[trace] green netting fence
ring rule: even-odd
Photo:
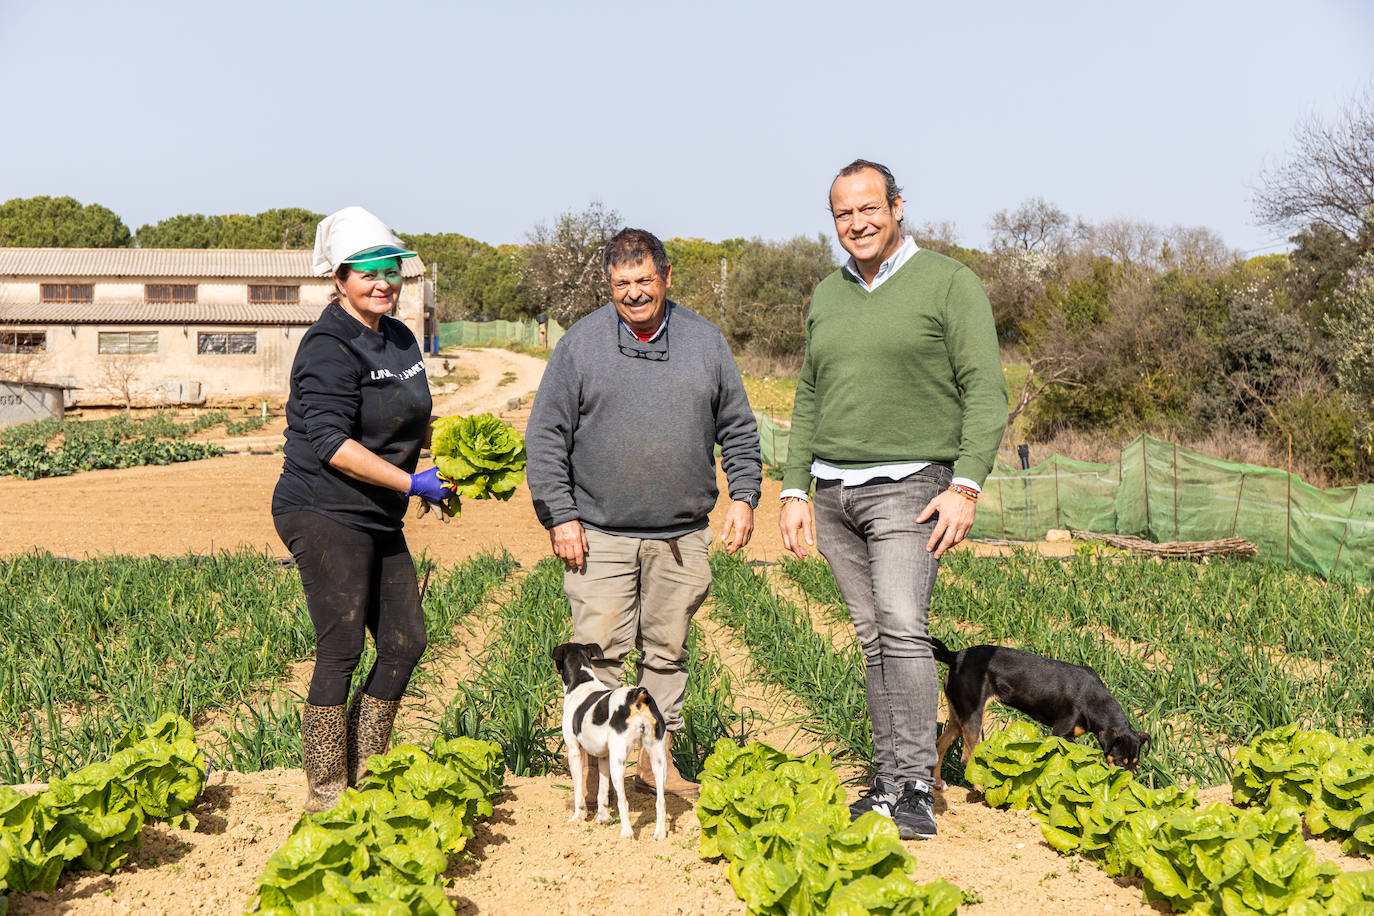
[[[1050,527],[1135,535],[1159,542],[1212,540],[1236,536],[1255,543],[1260,557],[1328,575],[1344,574],[1369,583],[1374,556],[1374,484],[1321,490],[1285,470],[1223,460],[1162,440],[1142,435],[1123,449],[1119,462],[1096,464],[1055,457],[1024,471],[1000,461],[986,482],[972,536],[1027,540],[1042,538]]]
[[[1256,544],[1259,557],[1328,575],[1346,575],[1366,584],[1374,577],[1374,484],[1326,489],[1314,487],[1286,470],[1227,461],[1148,436],[1140,436],[1123,449],[1118,462],[1092,463],[1055,456],[1024,471],[999,459],[985,483],[971,537],[1027,541],[1041,539],[1053,528],[1140,536],[1156,542],[1203,541],[1238,536]],[[765,463],[776,464],[786,459],[787,429],[758,414]]]
[[[551,318],[547,324],[547,340],[540,340],[538,323],[530,320],[507,321],[502,320],[479,322],[471,321],[444,322],[439,324],[439,344],[441,348],[465,345],[472,346],[499,343],[518,342],[527,346],[553,348],[566,330]]]
[[[785,462],[787,455],[787,444],[790,426],[780,424],[767,414],[755,410],[754,415],[757,422],[762,452],[762,459],[765,465],[780,466]]]

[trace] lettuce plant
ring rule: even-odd
[[[371,774],[356,788],[345,790],[334,809],[302,817],[283,847],[271,857],[259,881],[259,897],[253,912],[278,915],[294,913],[454,914],[441,885],[451,855],[463,849],[476,818],[492,813],[490,799],[499,793],[504,766],[499,747],[488,742],[461,739],[436,742],[434,757],[411,744],[368,759]]]
[[[0,786],[0,861],[5,865],[2,877],[6,890],[15,892],[36,891],[51,893],[66,863],[78,859],[86,848],[86,840],[75,832],[54,832],[56,816],[36,795],[23,796],[7,786]]]
[[[1328,760],[1345,746],[1345,740],[1324,731],[1303,731],[1294,723],[1262,733],[1244,745],[1237,753],[1231,780],[1233,801],[1239,805],[1307,808],[1313,797],[1322,768]]]
[[[1017,721],[976,745],[965,775],[968,781],[983,788],[986,801],[990,806],[1023,809],[1036,807],[1037,798],[1032,793],[1039,784],[1043,793],[1050,786],[1075,778],[1072,774],[1079,769],[1101,764],[1101,756],[1087,747],[1052,737],[1046,738],[1030,723]]]
[[[1149,790],[1121,771],[1103,766],[1095,754],[1085,760],[1073,746],[1056,738],[1041,738],[1029,724],[1016,724],[978,745],[968,770],[970,780],[984,786],[988,802],[1034,808],[1040,814],[1045,841],[1063,854],[1080,853],[1096,858],[1108,875],[1143,878],[1147,900],[1167,902],[1173,911],[1194,914],[1271,914],[1374,913],[1374,871],[1342,874],[1334,864],[1320,864],[1303,839],[1301,815],[1305,813],[1310,831],[1345,836],[1345,852],[1369,852],[1374,843],[1374,737],[1347,742],[1323,732],[1305,732],[1291,726],[1260,735],[1238,754],[1232,797],[1267,807],[1241,808],[1217,803],[1197,811],[1197,789],[1172,787]]]
[[[843,793],[827,757],[817,754],[797,758],[757,742],[742,748],[723,738],[703,766],[697,811],[702,827],[701,854],[708,858],[725,856],[727,877],[751,914],[926,914],[942,916],[956,912],[963,893],[943,880],[919,887],[907,876],[915,862],[900,842],[893,821],[871,811],[851,824]]]
[[[61,873],[76,866],[109,873],[120,867],[140,844],[140,831],[147,820],[165,820],[179,825],[195,824],[188,810],[204,787],[205,759],[194,743],[194,731],[188,721],[171,713],[150,726],[132,726],[119,741],[110,759],[93,763],[51,782],[41,794],[22,796],[7,787],[0,787],[0,890],[52,892]]]
[[[150,820],[165,822],[175,827],[195,828],[197,820],[188,810],[204,790],[207,768],[206,757],[195,743],[193,726],[182,717],[168,713],[149,726],[132,725],[116,744],[110,763],[122,772],[141,809]]]
[[[1307,807],[1307,825],[1314,835],[1343,837],[1342,850],[1348,854],[1369,855],[1374,852],[1374,737],[1366,736],[1349,742],[1323,764],[1318,775],[1317,787]]]
[[[425,803],[430,810],[429,818],[438,835],[441,849],[448,854],[459,853],[473,834],[472,823],[480,816],[489,816],[493,809],[480,784],[466,777],[461,770],[442,765],[421,749],[413,745],[400,745],[386,754],[374,756],[369,763],[372,773],[360,784],[359,789],[383,789],[399,798],[414,799]]]
[[[460,497],[483,499],[490,498],[508,500],[525,475],[526,454],[524,440],[517,432],[489,413],[445,418],[434,421],[430,448],[442,479],[455,490],[456,496],[449,500],[446,508],[454,515],[458,514]]]

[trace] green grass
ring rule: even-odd
[[[1374,723],[1374,674],[1367,662],[1367,647],[1374,636],[1374,598],[1366,589],[1264,564],[1226,559],[1197,564],[1130,557],[1046,558],[1026,550],[1005,558],[975,558],[966,551],[946,555],[932,601],[932,631],[955,649],[979,642],[1007,645],[1096,669],[1137,726],[1152,735],[1153,748],[1142,764],[1142,778],[1157,785],[1181,781],[1210,785],[1230,778],[1229,751],[1262,731],[1292,722],[1350,737],[1369,732]],[[837,617],[843,604],[827,567],[814,561],[784,563],[784,575]]]
[[[806,612],[774,591],[764,576],[752,569],[744,559],[717,551],[712,554],[714,604],[711,618],[734,629],[750,653],[751,663],[762,680],[785,687],[812,712],[802,727],[837,747],[831,754],[838,761],[871,767],[873,752],[871,726],[867,709],[862,658],[855,644],[838,650],[828,637],[815,631]]]
[[[747,397],[752,409],[771,415],[775,420],[790,420],[797,383],[797,377],[756,376],[747,374],[742,376]]]
[[[0,646],[0,783],[48,780],[108,755],[127,724],[151,721],[165,712],[176,712],[196,723],[209,714],[230,715],[227,733],[233,765],[255,759],[279,766],[280,752],[298,728],[294,712],[284,713],[286,698],[269,689],[266,699],[253,699],[284,673],[288,664],[311,656],[315,636],[305,609],[298,573],[266,555],[246,552],[172,558],[116,557],[77,562],[36,554],[0,560],[0,630],[7,638]],[[450,639],[455,622],[473,610],[516,565],[508,555],[483,555],[433,576],[425,605],[426,624],[434,644]],[[372,656],[370,647],[356,676],[361,677]],[[246,735],[234,750],[235,730]]]
[[[561,585],[562,562],[550,556],[521,581],[515,597],[501,606],[494,636],[477,660],[473,679],[461,685],[441,716],[438,729],[444,738],[460,736],[492,741],[502,747],[508,771],[515,775],[538,775],[556,770],[560,763],[556,745],[562,728],[552,713],[562,691],[549,654],[552,647],[571,639],[571,613]]]

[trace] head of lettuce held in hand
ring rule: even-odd
[[[489,413],[466,416],[444,418],[434,422],[430,448],[441,477],[454,489],[458,497],[508,499],[525,477],[526,454],[524,440],[517,432]]]

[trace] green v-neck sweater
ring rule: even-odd
[[[917,461],[951,463],[954,475],[982,484],[993,464],[1007,421],[1007,397],[993,315],[982,284],[971,270],[954,260],[922,248],[874,291],[866,291],[848,271],[839,268],[818,284],[807,316],[805,357],[796,393],[782,488],[808,489],[813,458],[838,467],[858,468]]]

